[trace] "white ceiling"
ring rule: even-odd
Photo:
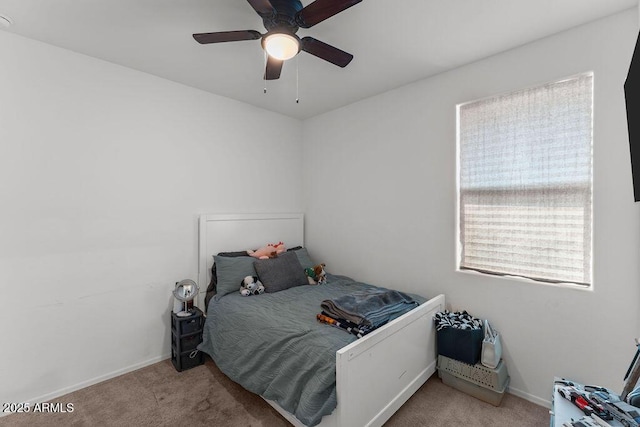
[[[0,14],[10,17],[14,25],[1,29],[188,85],[297,118],[307,118],[400,86],[486,57],[638,5],[635,0],[366,0],[311,28],[298,30],[299,37],[309,35],[353,54],[355,59],[343,69],[304,52],[285,63],[280,80],[266,82],[267,94],[263,93],[264,56],[259,40],[203,45],[193,41],[192,33],[251,29],[265,32],[261,19],[245,0],[0,0]],[[296,86],[299,90],[300,103],[296,103]],[[304,6],[312,0],[302,0]]]

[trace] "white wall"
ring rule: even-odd
[[[640,204],[633,203],[623,87],[637,34],[638,12],[634,9],[357,103],[303,122],[304,157],[319,165],[305,174],[306,216],[306,237],[313,258],[327,263],[328,271],[346,274],[374,283],[429,295],[445,293],[451,309],[466,309],[478,317],[489,318],[503,334],[505,357],[511,377],[511,392],[540,403],[548,403],[554,374],[621,390],[623,377],[634,353],[633,338],[640,336],[640,261]],[[456,214],[455,104],[543,83],[589,70],[595,72],[594,175],[594,290],[590,292],[456,272],[455,224]]]
[[[0,346],[0,401],[15,402],[50,397],[166,357],[169,351],[169,314],[173,282],[185,278],[197,279],[197,214],[204,212],[259,212],[306,211],[306,239],[315,258],[328,263],[328,269],[376,283],[430,295],[445,292],[452,309],[467,309],[477,316],[489,318],[504,334],[505,355],[512,379],[511,391],[539,402],[547,401],[554,374],[621,389],[622,377],[633,353],[632,339],[640,334],[637,305],[640,300],[640,205],[633,204],[622,86],[637,33],[637,11],[630,11],[316,117],[304,123],[174,83],[0,31],[0,197],[0,321],[5,327]],[[587,70],[595,71],[594,188],[595,291],[585,292],[455,272],[455,104],[552,80]],[[302,159],[314,159],[316,166],[305,165],[304,183],[289,178],[303,175]]]
[[[199,213],[302,211],[301,166],[301,125],[299,121],[121,67],[0,31],[0,204],[0,324],[4,325],[0,340],[0,402],[15,402],[50,397],[169,356],[170,352],[169,316],[174,282],[186,278],[197,280],[197,218]]]

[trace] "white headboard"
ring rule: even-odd
[[[199,266],[198,283],[200,290],[200,294],[197,305],[204,311],[204,299],[211,277],[211,268],[213,264],[213,256],[220,252],[239,251],[258,248],[270,243],[284,242],[287,248],[304,245],[304,217],[302,213],[286,213],[282,214],[205,214],[200,216],[199,229]]]

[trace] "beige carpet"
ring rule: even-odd
[[[15,414],[0,418],[0,426],[20,427],[57,426],[213,426],[246,427],[283,427],[291,425],[258,396],[248,392],[222,374],[209,358],[204,365],[182,372],[177,372],[168,360],[147,367],[69,394],[51,402],[72,403],[74,408],[73,413],[47,413]],[[525,400],[506,394],[500,407],[496,407],[460,392],[444,384],[435,374],[418,391],[384,426],[391,427],[420,426],[536,427],[547,426],[549,422],[548,410]]]

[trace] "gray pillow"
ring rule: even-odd
[[[301,247],[295,248],[294,248],[290,250],[295,253],[303,269],[310,268],[314,267],[316,265],[311,259],[306,248]]]
[[[273,293],[293,287],[303,285],[307,285],[308,281],[301,265],[295,253],[287,252],[281,254],[276,258],[271,259],[257,260],[254,263],[255,269],[260,280],[264,286],[267,293]]]
[[[215,255],[214,260],[216,267],[217,282],[216,291],[216,299],[233,292],[239,292],[242,280],[247,276],[255,276],[256,272],[254,265],[256,258],[248,256],[228,257]]]

